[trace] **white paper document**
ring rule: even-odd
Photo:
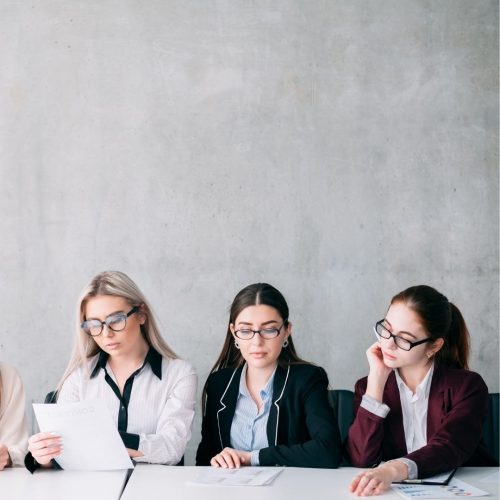
[[[133,468],[133,464],[130,458],[116,427],[103,402],[98,400],[71,403],[49,404],[32,404],[41,432],[53,432],[62,437],[63,452],[55,459],[63,469],[72,470],[112,470]]]
[[[259,467],[243,467],[238,469],[207,468],[197,475],[194,481],[195,484],[201,484],[225,486],[263,486],[271,484],[274,479],[282,472],[283,468]]]
[[[455,478],[452,478],[448,485],[439,486],[435,485],[413,485],[393,484],[391,488],[405,498],[412,499],[412,498],[427,499],[456,498],[461,498],[465,497],[469,498],[476,497],[489,496],[488,492],[479,489],[465,482]]]

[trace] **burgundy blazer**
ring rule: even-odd
[[[481,441],[482,425],[488,409],[488,389],[480,375],[474,372],[435,365],[429,396],[427,420],[427,445],[411,453],[407,451],[404,432],[402,411],[399,392],[394,372],[389,375],[383,394],[383,402],[391,409],[386,418],[382,418],[360,407],[361,399],[366,392],[367,376],[356,383],[353,405],[354,420],[349,430],[346,447],[352,463],[355,467],[370,467],[382,461],[404,457],[412,460],[417,464],[419,477],[423,478],[461,466],[494,466],[499,464],[489,455]]]

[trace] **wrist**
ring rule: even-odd
[[[387,380],[387,376],[385,377],[376,375],[370,372],[369,377],[368,375],[366,394],[374,399],[379,402],[382,402],[383,398],[383,394],[385,386]]]
[[[394,459],[389,461],[384,464],[391,472],[391,482],[400,481],[408,479],[409,475],[409,469],[408,465],[404,462],[398,459]]]

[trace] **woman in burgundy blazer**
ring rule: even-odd
[[[357,467],[376,467],[358,474],[350,484],[350,491],[358,495],[376,495],[390,487],[391,482],[426,477],[461,466],[499,465],[488,454],[481,441],[482,424],[488,408],[488,390],[481,376],[468,370],[469,335],[460,311],[435,289],[422,285],[409,288],[394,297],[385,318],[375,325],[375,331],[379,340],[368,349],[367,354],[370,367],[369,375],[357,382],[355,387],[354,410],[355,417],[349,431],[346,447],[353,465]],[[382,461],[388,461],[377,466]]]

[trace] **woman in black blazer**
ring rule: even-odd
[[[325,371],[300,359],[295,350],[291,336],[292,326],[288,319],[288,307],[283,295],[275,288],[263,282],[248,286],[239,292],[231,306],[229,324],[223,349],[203,389],[203,406],[202,439],[197,452],[196,465],[211,465],[217,467],[231,468],[246,465],[336,468],[341,460],[340,436],[333,411],[328,400],[328,378]]]

